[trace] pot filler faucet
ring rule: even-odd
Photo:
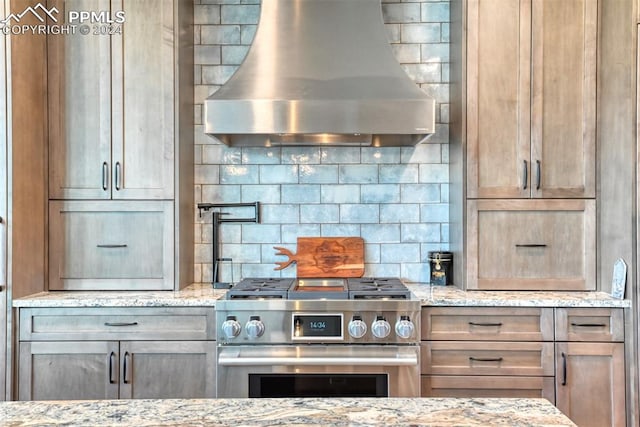
[[[224,258],[220,256],[219,231],[219,227],[221,223],[229,222],[236,223],[260,223],[260,202],[256,201],[251,203],[200,203],[197,205],[200,218],[202,215],[202,210],[206,212],[213,209],[238,208],[245,208],[254,207],[254,217],[226,217],[231,213],[220,210],[212,210],[212,261],[213,267],[212,284],[214,288],[229,289],[233,283],[219,282],[219,263],[225,261],[232,262],[232,258]]]

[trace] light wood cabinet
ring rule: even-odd
[[[596,281],[595,200],[554,199],[550,200],[470,200],[468,204],[468,246],[467,289],[500,290],[595,290]]]
[[[174,284],[173,239],[173,201],[130,201],[124,202],[92,201],[51,201],[49,216],[49,290],[173,290]]]
[[[422,310],[421,323],[421,391],[423,397],[536,397],[555,402],[554,379],[554,308],[516,307],[429,307]]]
[[[216,396],[216,346],[213,308],[181,307],[177,308],[56,308],[20,309],[19,377],[18,396],[20,400],[59,400],[137,398],[212,398]]]
[[[625,371],[623,310],[612,308],[444,307],[427,307],[422,309],[421,378],[422,397],[542,397],[548,399],[580,426],[625,426]]]
[[[53,341],[49,342],[20,342],[19,400],[62,400],[140,398],[158,399],[177,398],[215,398],[215,342],[203,341]]]
[[[579,426],[626,426],[624,332],[623,314],[622,309],[593,309],[576,308],[572,309],[556,309],[556,406]]]
[[[597,15],[598,9],[597,0],[573,0],[558,2],[523,0],[467,0],[466,82],[467,158],[467,198],[595,198],[596,82]]]
[[[66,37],[51,36],[47,40],[48,75],[49,209],[49,237],[49,290],[94,290],[117,289],[176,290],[193,283],[193,157],[193,2],[173,0],[68,0],[50,0],[50,7],[55,7],[66,17],[69,10],[94,10],[125,17],[123,23],[88,25],[90,34],[70,34]],[[93,213],[60,216],[57,200],[86,201],[85,210]],[[137,212],[139,204],[145,201],[172,202],[162,208],[166,216]],[[127,243],[102,243],[113,238],[132,241],[126,250],[115,246]],[[73,226],[80,226],[81,238],[71,238]],[[114,203],[112,207],[102,204],[108,201]],[[108,29],[111,34],[104,34],[100,29]],[[128,207],[117,203],[132,202]],[[103,233],[92,237],[91,232]]]
[[[105,1],[100,0],[49,1],[66,15],[66,10],[79,10],[124,11],[126,22],[121,25],[121,33],[57,36],[48,38],[48,61],[50,160],[49,198],[55,199],[172,199],[174,195],[175,122],[174,113],[174,13],[172,0]]]

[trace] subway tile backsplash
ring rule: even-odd
[[[229,148],[204,135],[202,123],[203,101],[230,78],[244,58],[254,38],[260,13],[260,0],[194,0],[195,86],[195,197],[197,202],[226,203],[261,201],[261,224],[224,223],[220,225],[221,250],[219,256],[233,259],[220,265],[220,278],[225,281],[238,281],[241,277],[262,276],[295,277],[295,266],[274,272],[275,262],[286,259],[276,255],[273,246],[284,246],[294,251],[297,236],[361,236],[365,241],[365,275],[397,276],[414,281],[429,281],[428,251],[448,249],[449,241],[448,207],[449,35],[449,1],[416,1],[382,0],[382,10],[389,40],[396,58],[410,78],[437,102],[436,132],[427,143],[414,147],[327,147]],[[195,214],[195,281],[212,281],[211,213]],[[231,210],[230,214],[244,216],[246,212]]]

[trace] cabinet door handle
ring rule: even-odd
[[[98,244],[97,247],[100,248],[126,248],[127,246],[127,244]]]
[[[107,326],[119,327],[134,326],[138,325],[138,322],[105,322],[104,325]]]
[[[502,357],[492,358],[481,358],[470,356],[469,359],[470,361],[485,362],[499,362],[503,361],[503,358]]]
[[[516,244],[515,247],[518,248],[544,248],[548,246],[545,244]]]
[[[109,356],[109,382],[110,384],[114,384],[117,380],[118,379],[114,379],[113,375],[114,371],[114,367],[115,353],[112,351]]]
[[[562,381],[561,385],[565,386],[567,383],[567,358],[565,353],[563,351],[561,354],[563,361],[563,372]]]
[[[526,160],[523,160],[523,190],[526,190],[528,185],[528,164]]]
[[[572,321],[571,326],[578,327],[606,327],[607,325],[603,323],[573,323]]]
[[[120,162],[116,162],[115,169],[115,188],[118,192],[121,188],[121,184],[122,176],[121,166]]]
[[[127,363],[130,357],[130,356],[129,352],[125,352],[124,356],[123,371],[123,383],[127,385],[130,381],[130,380],[128,376],[128,368],[127,370],[128,363]]]
[[[107,162],[103,162],[102,169],[102,187],[104,191],[108,191],[108,179],[109,171],[108,164]]]
[[[541,164],[540,160],[536,160],[536,190],[539,190],[541,186]]]
[[[502,323],[492,323],[474,322],[469,322],[467,323],[471,326],[493,327],[497,327],[502,326]]]

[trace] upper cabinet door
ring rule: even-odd
[[[470,198],[595,198],[596,63],[597,45],[597,0],[544,1],[540,0],[469,0],[467,14],[467,191]]]
[[[84,199],[107,199],[111,197],[110,169],[111,165],[111,122],[110,49],[110,37],[106,35],[83,35],[78,32],[63,36],[55,35],[48,38],[48,76],[49,145],[49,197],[53,199],[79,198]],[[68,10],[109,10],[109,0],[57,0],[48,2],[50,7],[55,6],[65,17]]]
[[[594,198],[595,193],[596,89],[598,0],[574,0],[550,1],[534,0],[532,9],[533,35],[533,100],[531,129],[533,178],[532,197],[557,198]]]
[[[174,39],[173,0],[120,0],[111,2],[113,10],[124,10],[126,18],[121,36],[112,36],[113,116],[112,120],[113,160],[113,199],[172,199],[174,195]]]
[[[468,198],[513,198],[530,197],[530,83],[531,1],[511,0],[470,0],[468,4],[467,63],[467,161]]]

